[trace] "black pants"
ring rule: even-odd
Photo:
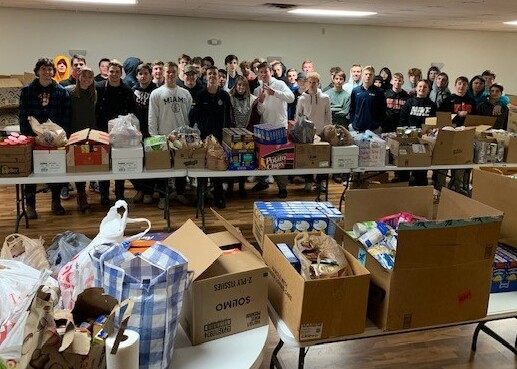
[[[28,184],[24,186],[24,195],[26,199],[26,204],[29,206],[36,207],[36,192],[37,184]],[[60,194],[63,187],[67,185],[66,183],[58,183],[56,184],[48,184],[51,191],[52,202],[60,202]]]
[[[124,188],[125,180],[115,180],[115,195],[116,199],[123,199],[124,197]],[[99,190],[102,198],[103,197],[109,197],[109,195],[110,181],[99,181]]]

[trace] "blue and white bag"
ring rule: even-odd
[[[135,255],[128,251],[124,247],[114,246],[105,251],[92,252],[93,265],[96,269],[95,286],[104,288],[105,292],[121,301],[130,298],[134,301],[134,307],[127,328],[140,333],[140,369],[165,369],[169,367],[171,361],[177,326],[182,307],[184,290],[189,286],[189,276],[186,258],[178,252],[160,243],[156,243],[140,255]]]

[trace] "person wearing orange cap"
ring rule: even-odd
[[[70,74],[71,67],[70,65],[70,61],[68,57],[64,55],[59,55],[54,58],[54,65],[56,69],[56,73],[52,79],[58,83],[69,78]]]

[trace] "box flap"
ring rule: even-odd
[[[404,211],[432,220],[433,212],[433,186],[417,187],[384,188],[361,190],[363,189],[351,190],[346,191],[345,206],[345,229],[350,231],[356,222],[374,220],[384,216],[393,214]]]
[[[67,145],[77,144],[77,143],[88,140],[90,141],[94,141],[98,143],[108,145],[110,144],[109,135],[108,133],[92,129],[87,128],[77,132],[73,133],[68,140]]]
[[[437,220],[460,219],[468,219],[476,217],[503,217],[503,212],[492,207],[448,189],[443,188],[441,192],[436,218]]]
[[[89,128],[87,128],[76,132],[71,135],[70,136],[66,145],[68,146],[69,145],[75,144],[79,142],[85,141],[88,138]]]
[[[173,234],[162,241],[162,243],[182,253],[186,258],[188,262],[188,269],[194,271],[194,280],[198,278],[218,257],[222,255],[222,252],[194,222],[190,218],[177,230]]]
[[[238,240],[242,243],[244,249],[246,247],[246,251],[250,251],[254,253],[258,258],[262,260],[262,257],[260,253],[256,250],[254,246],[249,243],[240,232],[223,217],[212,208],[211,207],[212,212],[213,212],[217,219],[219,219],[228,232],[229,232]]]
[[[0,78],[0,88],[12,88],[19,87],[19,88],[23,87],[22,83],[21,82],[18,78]]]
[[[495,124],[497,117],[492,116],[488,116],[474,115],[468,114],[465,118],[465,120],[464,125],[467,127],[484,125],[492,127]]]

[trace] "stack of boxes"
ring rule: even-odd
[[[293,169],[295,165],[295,144],[287,140],[287,130],[283,127],[269,123],[254,125],[254,132],[256,144],[256,152],[257,168],[265,170],[282,169]]]
[[[242,128],[223,128],[223,146],[228,158],[228,170],[251,170],[255,169],[255,145],[253,133],[246,129]]]

